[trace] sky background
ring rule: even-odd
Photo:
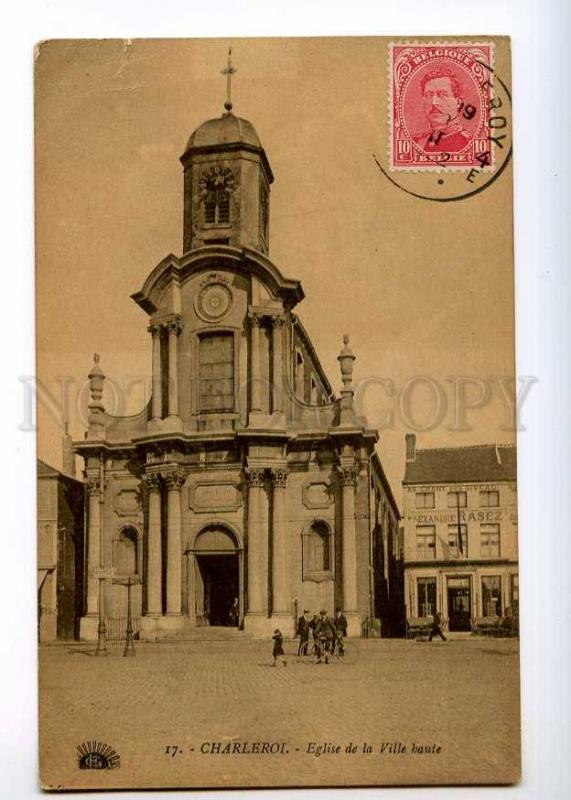
[[[225,95],[224,67],[229,43],[238,71],[233,80],[234,112],[254,123],[276,177],[271,191],[270,256],[285,276],[300,279],[307,297],[297,308],[336,392],[341,384],[337,356],[346,332],[356,355],[355,382],[392,380],[396,394],[391,399],[380,385],[369,384],[360,409],[381,433],[379,451],[398,500],[404,469],[404,432],[424,427],[433,417],[433,394],[423,381],[408,389],[410,413],[399,402],[410,379],[425,376],[441,388],[443,418],[429,430],[417,430],[419,447],[438,447],[487,442],[513,442],[514,433],[505,430],[506,402],[496,386],[482,407],[466,414],[469,431],[454,431],[451,378],[473,377],[485,382],[514,374],[511,166],[486,191],[460,202],[438,203],[411,197],[390,184],[375,164],[373,153],[382,161],[386,150],[387,110],[387,43],[381,39],[168,40],[47,42],[36,55],[36,202],[37,376],[42,387],[58,399],[62,376],[70,383],[70,430],[75,439],[83,438],[85,424],[76,400],[97,351],[106,375],[120,385],[151,377],[151,343],[145,314],[129,297],[167,253],[182,254],[182,166],[178,160],[192,131],[205,120],[222,114]],[[38,457],[61,467],[61,421],[43,397],[38,408]],[[125,413],[137,413],[144,401],[142,388],[134,384]],[[472,400],[480,391],[473,387],[467,395]]]

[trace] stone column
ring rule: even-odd
[[[161,499],[160,480],[158,474],[150,474],[145,477],[149,494],[148,511],[149,516],[148,525],[148,557],[147,580],[147,616],[160,616],[162,612],[162,562],[161,539]]]
[[[356,542],[355,507],[355,488],[357,480],[358,471],[355,466],[340,468],[342,487],[342,518],[343,522],[342,537],[342,567],[343,589],[343,609],[348,621],[349,635],[356,636],[360,635],[360,623],[358,615],[357,594],[357,565]]]
[[[152,421],[159,421],[162,417],[162,385],[161,362],[161,325],[153,323],[147,328],[152,335],[152,400],[151,417]]]
[[[169,405],[168,412],[169,417],[178,419],[179,414],[178,401],[178,337],[181,331],[181,325],[180,320],[176,319],[168,322],[167,326],[168,334],[169,384],[168,401]]]
[[[287,477],[287,471],[278,469],[272,471],[273,485],[273,526],[272,559],[272,616],[288,614],[288,622],[291,616],[288,612],[289,601],[287,575],[287,543],[285,513],[285,508]]]
[[[166,602],[167,606],[166,611],[167,615],[181,616],[181,585],[182,569],[181,524],[181,489],[185,480],[185,474],[180,470],[173,470],[164,474],[164,478],[167,488],[167,506],[168,510],[167,529],[167,549]]]
[[[251,393],[251,406],[250,411],[256,413],[261,413],[261,371],[260,367],[261,353],[261,327],[262,319],[260,315],[253,313],[250,317],[251,341],[251,357],[250,361],[251,369],[250,379]]]
[[[273,377],[272,396],[274,413],[283,411],[282,399],[283,393],[283,333],[284,317],[280,315],[272,318],[272,331],[273,363],[272,367]]]
[[[100,500],[100,481],[96,479],[91,479],[87,481],[88,499],[88,547],[87,570],[88,575],[87,596],[87,615],[97,615],[99,610],[98,596],[99,592],[99,581],[92,571],[99,566],[100,558],[101,527]]]
[[[264,621],[267,617],[268,607],[268,534],[265,524],[265,516],[263,512],[264,494],[264,470],[255,469],[248,472],[248,529],[247,574],[248,608],[245,620],[245,628],[255,633],[264,632]]]

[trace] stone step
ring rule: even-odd
[[[165,642],[171,641],[175,642],[188,641],[204,641],[208,642],[225,641],[238,641],[253,638],[252,635],[234,627],[214,626],[194,626],[186,625],[181,630],[163,635],[158,634],[156,639]]]

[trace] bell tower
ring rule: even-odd
[[[227,67],[221,72],[227,77],[227,95],[222,116],[205,122],[194,131],[180,160],[184,169],[184,201],[183,252],[210,245],[248,246],[267,255],[269,251],[269,196],[273,175],[265,152],[254,127],[250,122],[233,114],[231,96],[231,79],[236,70],[231,61],[231,50],[229,50]]]

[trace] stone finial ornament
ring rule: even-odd
[[[350,425],[355,423],[356,419],[354,405],[354,393],[352,385],[354,362],[356,357],[349,345],[349,337],[346,333],[343,337],[343,347],[338,357],[343,385],[341,392],[341,402],[340,425]]]
[[[89,412],[88,420],[89,426],[89,438],[104,438],[105,420],[105,410],[102,399],[105,375],[99,363],[101,357],[95,352],[93,365],[88,376],[90,383],[90,389],[91,401],[88,406]]]

